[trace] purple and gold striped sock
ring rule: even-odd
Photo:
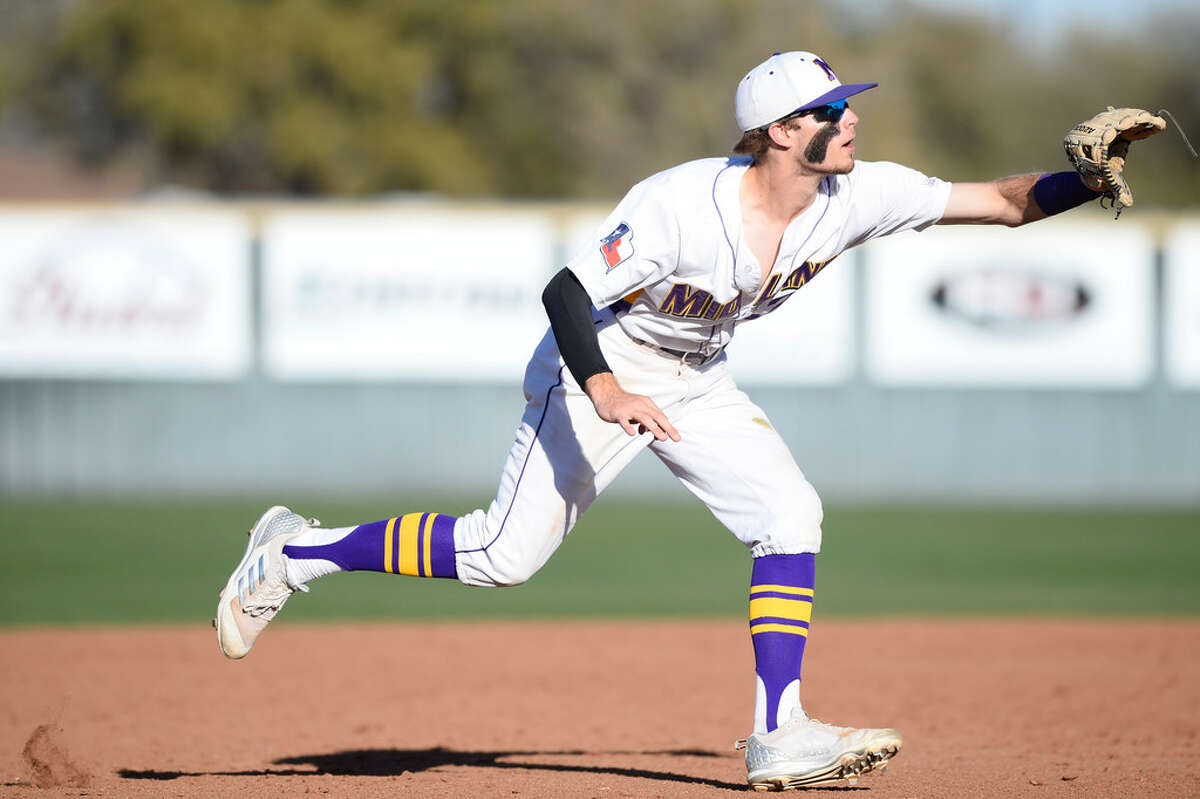
[[[755,732],[760,733],[770,732],[788,720],[793,710],[800,707],[799,690],[802,660],[809,627],[814,593],[815,559],[812,553],[790,555],[769,555],[754,559],[749,601],[750,630],[756,659],[756,691]]]
[[[412,576],[456,578],[454,531],[456,517],[434,513],[409,513],[401,516],[348,528],[333,529],[315,528],[302,534],[283,548],[283,553],[289,561],[289,567],[304,581],[338,570],[361,570],[403,574]]]

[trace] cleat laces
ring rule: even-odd
[[[297,591],[306,593],[310,591],[307,585],[302,584],[294,585],[288,582],[285,577],[279,584],[266,587],[256,595],[247,598],[246,604],[242,606],[243,612],[247,615],[255,617],[278,611],[290,596]]]
[[[282,569],[282,578],[276,582],[263,579],[262,567],[260,566],[258,583],[245,598],[242,608],[244,614],[253,617],[267,616],[268,620],[277,612],[292,594],[298,592],[310,593],[309,587],[304,583],[294,584],[287,577],[286,568]],[[321,523],[317,518],[310,518],[305,520],[309,527],[319,527]],[[253,583],[253,566],[249,574]]]
[[[835,734],[839,734],[851,728],[837,726],[826,723],[814,718],[808,717],[807,719],[808,723],[817,727]]]

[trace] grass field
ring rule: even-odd
[[[1200,511],[862,508],[827,508],[824,551],[818,561],[817,612],[832,615],[1188,615],[1200,612]],[[598,616],[742,616],[751,564],[743,548],[696,503],[672,506],[612,500],[594,506],[544,570],[523,586],[500,590],[468,589],[452,581],[429,581],[371,573],[336,575],[313,584],[313,594],[295,599],[282,619],[285,623],[340,618],[385,619]],[[5,502],[0,508],[0,625],[206,621],[215,609],[216,592],[242,553],[247,528],[268,503],[241,500],[225,502]],[[367,500],[354,503],[295,503],[298,511],[319,515],[328,527],[369,521],[418,508],[460,513],[468,509],[460,500],[413,505],[398,501]]]

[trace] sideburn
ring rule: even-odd
[[[839,132],[838,123],[828,122],[813,136],[804,152],[805,159],[812,164],[820,164],[825,160],[830,142]]]

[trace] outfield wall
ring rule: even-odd
[[[482,503],[492,491],[523,405],[520,370],[546,326],[537,296],[547,277],[604,225],[603,209],[570,205],[449,205],[409,202],[380,204],[53,206],[0,206],[0,455],[0,493],[7,495],[212,495],[277,493],[288,502],[303,494],[478,492]],[[742,385],[764,408],[826,499],[1200,504],[1200,262],[1200,216],[1165,216],[1132,209],[1120,221],[1084,212],[1019,230],[942,227],[874,242],[832,261],[819,277],[781,275],[779,295],[789,306],[739,329],[730,362]],[[666,470],[646,453],[611,488],[613,494],[685,496]]]

